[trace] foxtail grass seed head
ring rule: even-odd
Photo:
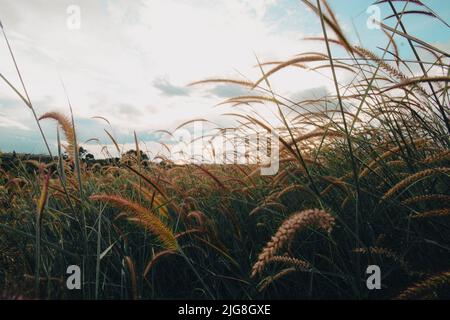
[[[330,233],[335,223],[335,218],[325,211],[317,209],[308,209],[294,214],[284,221],[275,234],[263,249],[252,269],[251,275],[254,277],[263,270],[266,265],[276,254],[280,250],[292,240],[296,233],[310,227],[318,228]]]
[[[109,195],[100,195],[92,195],[89,199],[96,201],[100,201],[110,203],[119,207],[125,209],[129,210],[137,219],[143,226],[151,231],[160,238],[166,249],[173,250],[178,250],[178,244],[175,236],[173,232],[155,215],[149,210],[136,203],[124,198],[119,196]]]
[[[442,174],[446,175],[450,174],[450,168],[445,167],[441,168],[426,169],[416,173],[408,176],[399,182],[387,191],[383,196],[381,200],[386,200],[394,196],[398,192],[403,190],[415,182],[434,175]]]
[[[395,299],[402,300],[419,299],[423,297],[427,293],[437,289],[441,287],[450,285],[450,271],[440,273],[429,277],[424,280],[418,282],[409,287],[399,294]]]

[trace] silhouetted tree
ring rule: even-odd
[[[149,160],[149,159],[146,153],[144,153],[141,149],[140,151],[140,156],[141,160]],[[134,155],[132,156],[137,157],[137,151],[132,149],[128,151],[124,154],[129,155]]]

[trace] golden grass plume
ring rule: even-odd
[[[410,175],[403,179],[391,188],[383,195],[382,200],[385,200],[390,198],[396,194],[398,192],[403,189],[404,189],[409,186],[413,183],[425,178],[433,175],[437,173],[446,174],[450,174],[450,168],[444,167],[440,167],[442,168],[437,168],[427,169],[420,171],[414,174]]]
[[[261,273],[264,268],[282,247],[291,241],[296,233],[309,227],[315,227],[330,232],[335,224],[335,218],[325,211],[317,209],[309,209],[294,214],[284,221],[270,241],[266,245],[260,254],[257,261],[252,268],[251,276],[254,277],[259,273]]]
[[[138,204],[118,196],[110,195],[100,194],[91,196],[90,199],[96,201],[101,201],[113,204],[114,205],[123,209],[129,210],[138,220],[143,226],[155,234],[161,241],[166,249],[172,250],[176,251],[178,248],[178,244],[174,234],[159,218],[149,210],[145,208]]]
[[[431,291],[439,288],[450,283],[450,271],[446,271],[429,277],[421,281],[416,283],[410,287],[405,290],[396,297],[396,299],[400,300],[415,299],[423,297],[423,295]]]
[[[67,140],[68,144],[66,148],[67,153],[72,157],[74,155],[75,147],[75,135],[72,124],[69,118],[61,113],[57,112],[49,112],[42,115],[39,119],[39,120],[50,119],[52,119],[58,122],[58,123],[61,127]]]

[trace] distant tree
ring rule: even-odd
[[[124,154],[129,155],[131,155],[135,157],[137,157],[137,151],[132,149],[128,151]],[[148,156],[141,150],[140,151],[140,156],[141,160],[149,160]]]
[[[86,162],[89,163],[95,160],[95,158],[93,154],[92,154],[87,150],[80,146],[79,149],[79,156],[81,160]]]
[[[95,160],[94,154],[93,156],[91,153],[87,153],[85,157],[86,161],[91,162]]]
[[[79,148],[79,155],[80,159],[84,159],[86,155],[87,153],[88,155],[88,151],[81,146]]]
[[[90,162],[94,161],[95,159],[94,155],[93,155],[86,149],[81,146],[80,145],[78,154],[81,161]],[[64,152],[62,156],[64,160],[67,160],[69,157],[70,156],[66,153],[68,152]]]

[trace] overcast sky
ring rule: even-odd
[[[63,79],[73,106],[81,140],[97,137],[104,143],[109,143],[103,131],[106,123],[91,117],[100,115],[109,119],[120,143],[132,143],[132,133],[135,129],[143,140],[150,141],[155,138],[152,132],[161,129],[172,130],[185,121],[195,118],[205,118],[226,126],[226,119],[220,115],[227,109],[214,106],[228,97],[241,94],[243,90],[232,86],[185,87],[189,82],[214,77],[224,77],[257,79],[260,75],[256,63],[255,54],[261,60],[287,59],[301,52],[323,50],[320,44],[302,41],[302,37],[321,34],[319,20],[297,0],[88,0],[0,0],[0,18],[4,25],[26,83],[31,98],[39,115],[49,111],[69,112],[61,83]],[[44,152],[44,146],[39,136],[31,113],[2,81],[0,85],[0,151]],[[356,0],[329,0],[345,30],[356,44],[359,35],[365,45],[375,49],[386,41],[381,31],[366,28],[368,14],[364,11],[374,1]],[[297,97],[303,94],[332,91],[332,85],[318,74],[293,69],[281,72],[272,78],[274,88],[283,95]],[[415,19],[410,32],[448,50],[450,42],[449,30],[429,17]],[[0,40],[0,72],[15,84],[19,84],[5,42]],[[446,0],[424,0],[446,20],[450,21],[450,10]],[[48,121],[43,125],[53,147],[55,146],[55,124]],[[381,6],[383,16],[388,15],[388,7]],[[79,28],[77,24],[78,8],[80,13]]]

